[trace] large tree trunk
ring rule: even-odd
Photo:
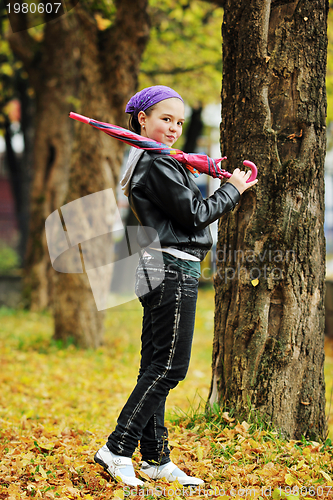
[[[241,166],[242,159],[250,159],[258,165],[258,185],[244,194],[236,209],[222,218],[219,225],[218,263],[216,281],[215,333],[213,351],[213,371],[210,401],[218,401],[235,410],[238,416],[248,415],[250,407],[271,421],[286,437],[297,438],[306,435],[315,438],[324,438],[326,433],[325,409],[324,358],[324,300],[325,244],[323,228],[324,214],[324,177],[326,93],[325,86],[328,2],[324,0],[303,0],[294,2],[279,0],[226,0],[223,24],[223,71],[221,136],[222,154],[228,156],[230,169]]]
[[[30,198],[30,208],[29,235],[25,257],[26,263],[24,271],[24,293],[27,304],[33,311],[41,310],[50,305],[51,275],[51,265],[45,238],[45,218],[63,204],[68,185],[69,166],[72,150],[73,136],[68,115],[70,104],[66,101],[69,97],[75,95],[76,89],[77,70],[72,62],[75,43],[75,28],[71,26],[72,16],[68,16],[65,20],[45,24],[44,40],[40,45],[34,44],[26,31],[12,34],[9,39],[13,50],[24,63],[36,95],[36,110],[35,135],[33,153],[33,175]]]
[[[45,220],[51,213],[72,201],[109,188],[114,189],[117,183],[122,159],[123,145],[87,125],[76,123],[68,118],[69,111],[74,111],[102,121],[119,122],[119,117],[124,114],[125,102],[136,89],[139,64],[148,36],[147,0],[141,0],[134,5],[130,0],[119,2],[114,26],[100,34],[93,15],[80,5],[58,20],[45,25],[44,40],[40,49],[38,66],[33,62],[35,56],[34,47],[26,32],[15,33],[10,39],[13,50],[22,58],[35,88],[37,101],[36,130],[34,153],[34,175],[31,200],[30,237],[28,242],[25,287],[31,310],[40,310],[51,305],[55,320],[55,338],[67,341],[71,339],[83,347],[96,347],[102,342],[104,311],[98,311],[86,272],[73,274],[59,273],[52,268],[45,238]],[[136,30],[137,22],[141,30]]]

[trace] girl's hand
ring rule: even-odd
[[[247,172],[243,171],[242,171],[238,168],[236,168],[233,173],[231,177],[229,178],[227,182],[229,182],[235,186],[241,194],[246,190],[255,185],[258,181],[258,179],[256,179],[250,182],[246,182],[250,177],[252,173],[251,170]]]

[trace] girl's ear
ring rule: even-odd
[[[138,116],[138,121],[141,127],[143,127],[145,123],[146,115],[144,111],[139,111]]]

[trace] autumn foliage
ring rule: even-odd
[[[216,498],[220,500],[248,498],[263,499],[333,499],[333,478],[332,415],[329,422],[330,434],[325,443],[285,441],[273,429],[250,410],[241,422],[235,421],[231,410],[215,408],[205,412],[204,403],[209,389],[213,315],[213,292],[209,290],[200,292],[192,360],[187,379],[171,392],[167,411],[172,460],[184,470],[205,480],[205,486],[197,490],[161,480],[151,481],[147,476],[141,475],[146,486],[134,490],[112,480],[93,460],[94,454],[114,427],[117,415],[133,386],[139,360],[140,324],[141,312],[140,305],[134,301],[108,311],[106,344],[96,351],[85,351],[52,342],[52,315],[0,309],[0,338],[1,360],[0,383],[0,500],[32,498],[55,499],[113,499],[168,498],[173,499]],[[327,414],[329,410],[332,383],[333,345],[326,343]],[[137,450],[134,457],[135,467],[139,471],[140,454]]]

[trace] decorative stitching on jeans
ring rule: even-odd
[[[157,433],[157,423],[156,414],[155,412],[153,416],[154,418],[154,430],[155,440],[157,441],[158,438]]]
[[[157,376],[148,389],[147,389],[139,402],[132,412],[132,415],[129,419],[124,432],[123,433],[118,444],[120,450],[123,452],[124,448],[123,449],[124,440],[125,436],[126,436],[134,418],[141,409],[143,405],[147,395],[156,385],[168,372],[170,370],[175,351],[176,342],[178,335],[178,329],[180,317],[181,290],[181,285],[179,282],[176,294],[176,299],[175,316],[173,330],[173,334],[171,346],[169,353],[169,357],[163,374]]]

